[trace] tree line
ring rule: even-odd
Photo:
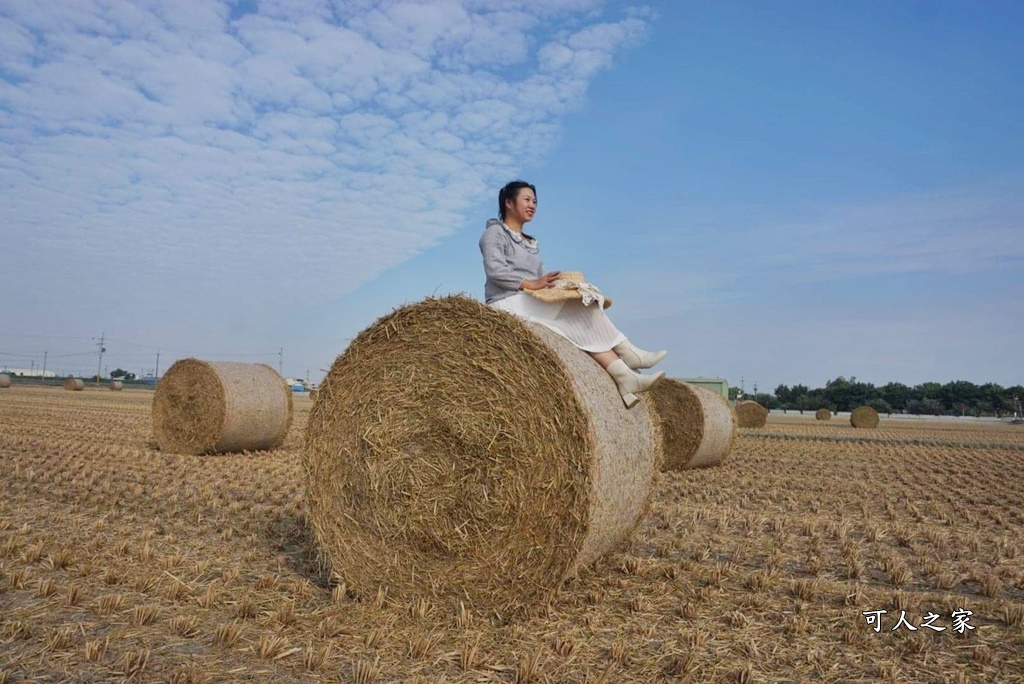
[[[832,411],[849,411],[861,405],[871,406],[881,413],[901,413],[921,415],[944,415],[999,416],[1021,415],[1021,403],[1024,399],[1024,386],[1016,385],[1005,388],[995,383],[976,384],[961,380],[946,383],[928,382],[913,386],[892,382],[879,386],[840,376],[827,382],[824,387],[811,389],[804,385],[778,385],[773,394],[763,393],[741,397],[756,401],[766,408],[805,411],[826,408]],[[739,388],[731,387],[730,398],[736,399],[741,393]]]

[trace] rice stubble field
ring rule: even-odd
[[[0,683],[86,681],[449,682],[1024,682],[1024,427],[1003,424],[882,422],[878,429],[855,429],[837,420],[771,416],[765,428],[740,430],[729,457],[718,467],[661,474],[651,506],[630,544],[601,559],[530,616],[516,618],[478,611],[461,602],[446,606],[426,598],[397,602],[384,592],[360,596],[322,570],[305,517],[300,446],[311,401],[295,396],[293,423],[280,450],[196,457],[160,452],[152,439],[151,391],[128,389],[114,393],[89,386],[78,392],[18,386],[0,393]]]

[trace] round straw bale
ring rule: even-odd
[[[832,418],[832,414],[830,410],[826,408],[820,408],[816,411],[815,416],[816,420],[823,421],[828,421]]]
[[[877,411],[873,408],[869,406],[860,406],[852,411],[850,419],[851,425],[856,428],[876,428],[879,424],[879,417]]]
[[[736,418],[731,405],[718,393],[708,389],[673,379],[666,378],[649,392],[655,412],[661,421],[662,449],[664,456],[661,470],[676,470],[718,465],[729,454],[736,432]]]
[[[292,393],[276,370],[266,365],[236,362],[211,362],[190,358],[176,361],[158,382],[152,405],[153,427],[156,440],[162,450],[177,453],[201,454],[274,449],[284,441],[292,420]]]
[[[112,391],[118,391],[123,390],[123,382],[119,380],[112,380],[109,385],[109,389]]]
[[[336,575],[365,597],[384,587],[392,597],[438,596],[496,610],[519,611],[540,604],[555,593],[564,580],[629,537],[649,503],[660,456],[660,427],[647,399],[626,410],[611,377],[585,353],[554,332],[462,296],[428,299],[396,310],[362,331],[336,360],[320,386],[307,423],[303,456],[308,516],[324,557]]]
[[[84,391],[84,380],[77,378],[67,378],[63,384],[63,389],[70,391]]]
[[[735,409],[739,427],[744,428],[763,428],[766,424],[768,415],[768,411],[756,401],[741,401],[737,404]]]
[[[10,376],[6,374],[0,374],[0,388],[9,388],[12,384]]]

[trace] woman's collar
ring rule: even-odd
[[[516,231],[510,228],[504,221],[500,221],[501,226],[511,235],[514,241],[519,242],[531,249],[538,249],[538,244],[537,239],[521,231]]]

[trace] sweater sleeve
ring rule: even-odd
[[[479,245],[483,258],[485,273],[488,279],[503,288],[513,291],[518,290],[524,279],[515,273],[508,263],[503,250],[503,236],[493,230],[486,230],[480,240]]]

